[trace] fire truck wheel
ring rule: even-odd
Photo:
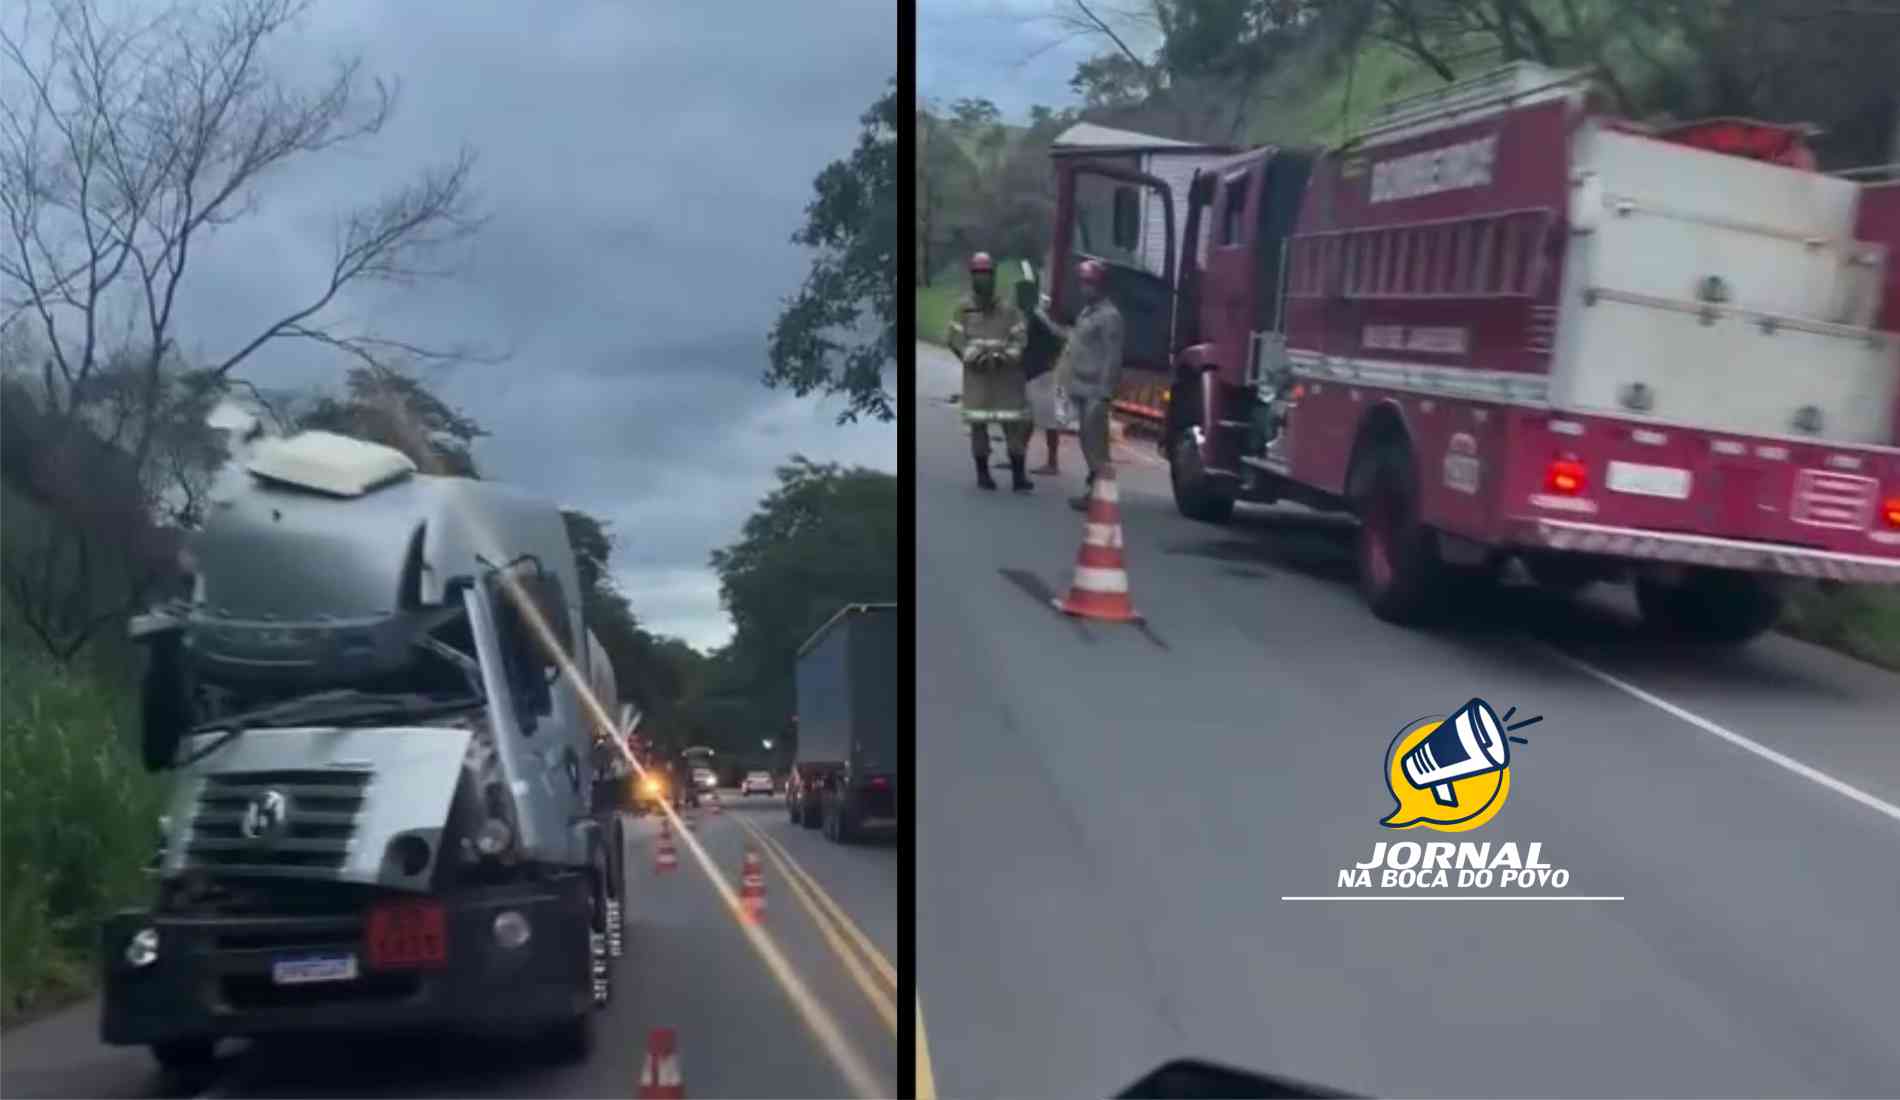
[[[1180,514],[1192,520],[1219,525],[1228,524],[1234,512],[1235,498],[1216,491],[1205,476],[1193,431],[1188,428],[1178,428],[1174,434],[1169,449],[1170,475],[1174,501]]]
[[[1780,617],[1784,595],[1777,579],[1746,573],[1711,569],[1694,571],[1681,583],[1669,584],[1643,577],[1636,582],[1637,604],[1645,622],[1658,630],[1697,641],[1731,644],[1746,643],[1774,626]]]
[[[1428,621],[1440,614],[1445,575],[1433,533],[1418,521],[1412,465],[1401,445],[1389,444],[1364,453],[1360,461],[1371,464],[1363,473],[1350,480],[1358,486],[1353,507],[1360,520],[1357,550],[1360,589],[1375,615],[1386,621],[1409,626]]]

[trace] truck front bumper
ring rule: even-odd
[[[111,916],[103,926],[104,984],[100,1035],[107,1044],[128,1045],[197,1038],[320,1032],[358,1032],[403,1029],[512,1031],[569,1018],[591,1009],[589,903],[584,879],[576,876],[554,883],[482,889],[446,898],[447,964],[433,969],[369,971],[362,916],[179,916],[132,911]],[[354,952],[360,976],[354,980],[283,986],[273,984],[273,962],[287,957]],[[526,944],[502,948],[493,932],[495,918],[505,910],[522,914],[532,929]],[[158,932],[157,958],[144,967],[134,967],[125,959],[128,943],[143,928]]]
[[[1531,516],[1518,522],[1515,541],[1523,546],[1636,560],[1782,574],[1788,576],[1862,583],[1900,583],[1900,544],[1892,558],[1687,534],[1650,531]]]

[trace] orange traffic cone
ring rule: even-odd
[[[1052,601],[1057,609],[1072,616],[1121,623],[1142,621],[1130,602],[1128,578],[1123,561],[1123,537],[1118,504],[1118,487],[1112,467],[1106,467],[1095,477],[1071,591],[1066,598]]]
[[[657,843],[656,854],[656,873],[670,872],[676,870],[678,865],[677,856],[673,841],[669,833],[663,832]]]
[[[763,874],[762,863],[758,852],[748,847],[744,854],[742,866],[742,884],[753,883],[763,886]]]
[[[742,881],[740,897],[743,919],[748,923],[761,923],[765,908],[765,890],[763,873],[756,869],[756,854],[748,852],[748,860],[742,871]]]
[[[637,1097],[658,1100],[683,1100],[685,1095],[677,1057],[675,1032],[669,1028],[656,1028],[651,1030]]]

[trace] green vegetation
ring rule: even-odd
[[[962,257],[944,267],[930,285],[916,287],[917,339],[939,345],[944,344],[955,305],[968,291],[968,277],[964,267],[967,257]],[[997,258],[997,293],[1005,301],[1013,301],[1013,289],[1020,277],[1021,265],[1019,260]]]
[[[91,988],[95,978],[98,921],[115,908],[142,900],[143,869],[153,853],[166,782],[144,772],[130,738],[135,708],[129,647],[115,635],[96,640],[72,662],[61,665],[21,622],[10,601],[0,597],[0,681],[7,693],[0,714],[0,943],[0,1027],[57,1006]],[[48,521],[32,503],[10,491],[5,496],[7,532],[11,539]]]
[[[1788,634],[1847,654],[1900,673],[1900,587],[1888,586],[1802,584],[1793,592],[1780,629]]]

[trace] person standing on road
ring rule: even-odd
[[[1079,281],[1084,304],[1073,326],[1064,326],[1053,320],[1044,308],[1038,308],[1038,318],[1065,340],[1066,388],[1077,419],[1082,450],[1089,469],[1087,481],[1089,488],[1110,460],[1108,427],[1111,404],[1121,376],[1124,328],[1123,317],[1106,292],[1107,267],[1099,261],[1090,258],[1079,265]],[[1087,511],[1089,492],[1069,501],[1077,511]]]
[[[978,251],[968,262],[972,293],[958,304],[949,326],[947,344],[964,364],[962,405],[964,419],[969,425],[978,486],[986,491],[997,488],[989,472],[990,424],[1002,424],[1013,476],[1013,489],[1019,493],[1034,489],[1026,474],[1027,442],[1031,428],[1022,362],[1027,329],[1022,315],[1013,304],[1000,301],[995,293],[995,267],[989,254]]]

